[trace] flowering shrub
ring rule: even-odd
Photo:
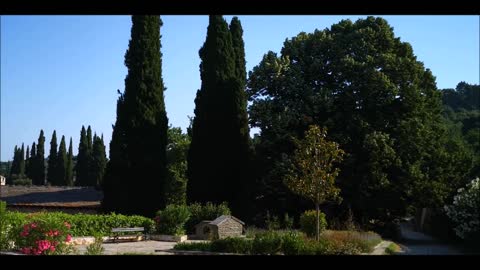
[[[460,188],[457,195],[454,198],[453,205],[445,206],[444,209],[447,215],[453,222],[455,225],[454,230],[457,236],[463,239],[480,239],[480,180],[478,177],[467,184],[467,188]]]
[[[20,236],[18,240],[17,246],[23,254],[34,255],[68,254],[72,248],[67,243],[71,241],[70,226],[69,222],[59,222],[53,219],[48,219],[36,217],[23,226],[23,230],[20,232]]]

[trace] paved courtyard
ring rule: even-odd
[[[151,255],[172,255],[172,253],[166,252],[155,252],[155,250],[169,250],[173,248],[176,243],[174,242],[150,241],[140,241],[136,242],[131,242],[109,243],[104,243],[103,246],[105,248],[104,255],[119,255],[128,254]],[[84,254],[86,250],[87,245],[79,245],[74,247],[78,250],[79,254]]]

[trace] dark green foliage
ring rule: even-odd
[[[89,178],[93,181],[89,185],[97,186],[101,186],[103,182],[103,179],[107,162],[105,147],[103,140],[103,135],[102,138],[95,135],[93,138],[93,142],[92,157],[90,165],[91,178]]]
[[[470,84],[463,82],[459,82],[455,89],[446,89],[442,90],[442,98],[444,105],[449,107],[455,111],[465,110],[467,111],[480,109],[480,85]]]
[[[212,251],[211,249],[212,243],[210,242],[192,242],[186,243],[188,242],[182,242],[184,243],[179,243],[174,246],[173,249],[176,250],[196,251],[208,251],[206,252]]]
[[[308,210],[310,211],[305,211],[300,217],[300,227],[302,231],[302,232],[306,233],[308,237],[314,237],[316,234],[316,211],[314,210]],[[320,211],[319,218],[320,232],[324,231],[327,227],[327,223],[325,214],[321,212]]]
[[[35,176],[35,174],[37,170],[37,165],[36,148],[36,144],[37,143],[33,142],[32,146],[28,160],[28,164],[26,168],[26,173],[27,177],[33,180]]]
[[[460,146],[467,156],[471,152],[474,156],[473,167],[468,177],[469,178],[480,176],[480,99],[480,85],[471,84],[471,85],[464,82],[460,82],[455,89],[445,89],[441,91],[444,105],[444,113],[443,113],[449,124],[450,136],[456,139],[456,143]]]
[[[314,124],[328,128],[330,138],[338,143],[346,153],[338,180],[344,207],[351,205],[355,216],[361,217],[364,223],[371,219],[392,219],[405,215],[409,206],[432,207],[441,205],[458,186],[471,166],[468,155],[462,153],[461,147],[452,142],[448,135],[446,125],[441,116],[441,103],[440,92],[436,89],[434,76],[415,57],[412,47],[395,36],[389,24],[382,18],[369,17],[355,22],[344,20],[326,30],[317,30],[313,33],[301,33],[285,42],[280,55],[272,52],[267,53],[260,64],[250,73],[247,91],[252,102],[249,109],[250,123],[261,130],[256,146],[262,183],[256,204],[263,208],[276,212],[297,211],[304,208],[304,202],[291,194],[279,180],[286,170],[282,156],[289,156],[295,149],[294,138],[301,139],[308,126]]]
[[[108,211],[115,211],[125,213],[135,213],[153,217],[157,209],[162,209],[164,204],[164,186],[166,171],[166,151],[168,122],[164,102],[164,89],[161,66],[162,66],[161,57],[160,29],[162,22],[159,16],[132,16],[131,38],[125,57],[125,61],[128,71],[125,81],[125,92],[121,93],[117,103],[117,119],[113,128],[112,139],[110,143],[110,160],[107,166],[103,188],[104,192],[103,207]]]
[[[89,178],[89,154],[88,144],[87,133],[83,125],[82,126],[78,151],[76,167],[76,179],[75,186],[87,186]]]
[[[44,185],[45,181],[45,150],[44,148],[45,138],[43,130],[41,130],[40,133],[36,147],[36,152],[35,159],[31,162],[35,163],[32,166],[33,175],[32,176],[32,181],[34,185]],[[33,152],[33,148],[32,146],[32,150]]]
[[[56,167],[58,163],[57,158],[57,143],[56,132],[54,129],[52,136],[52,138],[50,144],[50,153],[48,159],[47,181],[48,182],[53,185],[57,184],[56,178],[57,174],[57,169]]]
[[[87,146],[86,157],[86,161],[87,167],[86,165],[87,170],[84,174],[88,176],[85,180],[86,186],[95,186],[96,184],[94,173],[92,170],[93,156],[93,147],[94,139],[92,136],[92,130],[90,126],[90,124],[87,129]]]
[[[8,161],[4,162],[0,162],[0,175],[7,176],[7,178],[10,174],[12,163],[12,161]],[[8,182],[8,177],[7,180]]]
[[[65,136],[62,136],[60,144],[57,155],[55,168],[56,172],[54,176],[54,178],[51,182],[52,185],[62,186],[66,186],[67,184],[66,175],[68,162],[67,157],[65,138]]]
[[[27,186],[31,186],[32,184],[32,180],[28,178],[23,177],[16,175],[12,175],[12,177],[11,181],[13,185]]]
[[[74,174],[73,167],[73,149],[72,138],[70,138],[69,146],[68,150],[66,167],[65,178],[65,184],[68,186],[73,186],[73,172]]]
[[[220,239],[216,240],[211,243],[211,248],[210,248],[212,252],[238,253],[241,254],[248,254],[252,252],[252,245],[253,241],[246,240],[242,238],[234,237],[236,238],[230,238]]]
[[[25,154],[26,154],[25,159],[25,175],[28,176],[30,175],[30,150],[28,144],[27,147]]]
[[[191,215],[189,219],[186,224],[186,228],[188,233],[194,233],[194,226],[204,220],[210,220],[212,221],[218,217],[222,215],[231,215],[231,212],[226,202],[217,205],[210,202],[203,205],[199,203],[195,203],[188,206]]]
[[[240,65],[245,63],[242,37],[242,29],[237,18],[230,29],[222,16],[212,15],[209,19],[209,23],[206,40],[199,53],[201,59],[200,70],[202,84],[196,95],[194,117],[191,131],[192,139],[188,155],[188,171],[187,198],[189,202],[204,202],[211,201],[215,203],[228,202],[236,216],[244,218],[252,199],[248,192],[248,172],[250,149],[249,129],[247,120],[244,73],[245,67]],[[233,34],[235,38],[235,45],[232,39]],[[236,32],[232,34],[230,30]]]
[[[167,159],[167,174],[165,184],[165,196],[166,204],[186,205],[186,196],[187,178],[186,174],[187,166],[187,159],[188,149],[190,145],[190,139],[187,134],[183,134],[181,128],[175,128],[170,126],[168,130]]]
[[[157,233],[169,235],[181,235],[185,234],[185,224],[188,220],[191,215],[189,209],[186,205],[168,205],[164,210],[158,211],[156,215],[157,215],[156,219],[158,219],[157,228]]]
[[[26,167],[25,158],[25,152],[24,145],[22,142],[22,146],[20,150],[19,157],[19,170],[18,174],[23,176],[24,174],[25,176],[25,165]]]
[[[20,171],[20,150],[15,144],[13,160],[10,168],[9,177],[9,184],[11,181],[11,179],[13,175],[19,175]]]

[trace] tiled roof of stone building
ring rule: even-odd
[[[219,225],[230,218],[238,222],[243,225],[245,225],[245,223],[237,218],[233,216],[227,215],[222,215],[211,222],[208,224],[215,225]]]

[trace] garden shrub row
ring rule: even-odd
[[[211,242],[193,243],[181,243],[176,245],[173,249],[180,250],[193,250],[256,255],[273,255],[277,254],[294,255],[350,255],[362,253],[368,253],[372,251],[374,246],[382,240],[378,235],[369,232],[365,233],[354,232],[337,234],[329,234],[320,238],[320,241],[315,241],[295,231],[283,232],[269,231],[256,234],[253,239],[243,238],[229,238],[216,240]]]

